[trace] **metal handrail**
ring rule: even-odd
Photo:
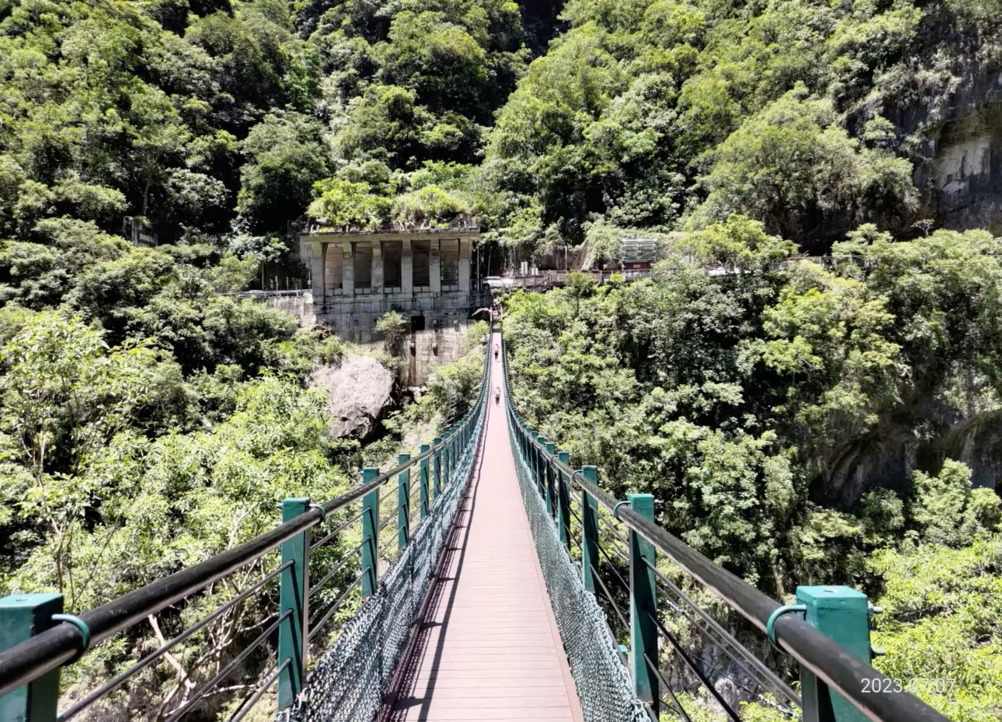
[[[488,384],[485,373],[478,400],[456,425],[445,433],[438,444],[431,444],[428,450],[325,503],[314,506],[302,514],[244,543],[213,556],[204,561],[127,593],[103,605],[77,615],[90,630],[90,648],[153,614],[194,594],[246,565],[256,561],[288,540],[324,521],[326,517],[395,478],[400,473],[435,455],[449,445],[462,427],[462,421],[475,412],[483,400]],[[0,653],[0,697],[75,659],[81,651],[82,632],[73,624],[62,622]]]
[[[881,672],[853,656],[837,643],[794,615],[778,617],[774,624],[780,647],[803,666],[841,694],[868,718],[877,722],[950,722],[947,718],[911,694],[903,691]],[[546,464],[561,472],[614,514],[628,528],[644,538],[705,586],[716,592],[730,608],[737,611],[764,634],[770,617],[780,604],[750,584],[712,561],[659,526],[620,502],[577,470],[562,462],[530,433],[524,435]],[[515,422],[526,432],[529,427],[515,409],[507,394],[509,409]],[[505,355],[503,367],[507,384],[508,364]],[[502,354],[507,353],[502,336]]]

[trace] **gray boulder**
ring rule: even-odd
[[[350,436],[364,440],[371,433],[384,410],[391,402],[394,383],[393,374],[375,359],[367,356],[350,356],[343,359],[339,366],[324,366],[315,371],[311,379],[311,385],[323,391],[328,399],[328,411],[330,415],[330,434],[339,437]]]

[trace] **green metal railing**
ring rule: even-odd
[[[564,558],[574,563],[581,586],[605,609],[615,638],[625,646],[624,660],[636,697],[644,702],[651,717],[658,719],[662,713],[684,720],[705,716],[708,710],[732,720],[741,720],[741,701],[763,701],[784,716],[814,722],[854,722],[867,719],[890,722],[944,722],[946,718],[893,683],[870,665],[870,609],[865,595],[843,586],[798,586],[795,605],[781,605],[656,525],[654,499],[650,494],[630,494],[626,500],[615,499],[601,487],[596,466],[573,467],[569,454],[538,433],[518,412],[508,394],[507,411],[514,450],[526,469],[528,485],[538,501],[527,499],[527,512],[544,515],[561,545]],[[749,623],[750,629],[764,636],[800,670],[800,694],[680,589],[657,561],[661,554],[696,587],[709,592]],[[700,647],[712,647],[750,682],[738,695],[725,695],[718,689],[712,674],[673,628],[680,623],[700,631]],[[694,699],[694,688],[703,701],[701,710],[687,709],[681,698]],[[569,649],[568,634],[557,606],[561,603],[550,590],[560,628]],[[590,716],[586,709],[586,720],[619,719],[601,711]],[[509,362],[502,342],[502,356],[507,383]],[[590,660],[575,660],[570,650],[571,666],[587,666]],[[578,679],[579,697],[588,696]],[[546,553],[536,540],[541,557]]]
[[[427,578],[442,550],[442,542],[476,456],[486,411],[491,358],[485,347],[485,370],[476,404],[431,445],[422,445],[416,455],[401,454],[397,465],[385,473],[373,467],[362,470],[359,485],[335,499],[318,505],[307,498],[287,499],[281,504],[282,524],[263,535],[79,615],[63,615],[60,594],[19,594],[0,599],[0,721],[49,722],[74,718],[121,689],[142,672],[163,661],[171,651],[226,620],[245,603],[266,594],[273,595],[275,613],[255,624],[257,631],[211,676],[192,669],[184,680],[188,692],[168,706],[161,718],[174,722],[201,711],[212,696],[244,675],[243,668],[253,658],[266,654],[274,660],[252,683],[229,717],[231,722],[241,720],[271,691],[278,710],[308,720],[311,712],[303,706],[304,690],[316,672],[313,659],[333,641],[335,649],[347,629],[358,630],[357,617],[378,606],[387,578],[411,580],[399,594],[423,595],[427,585],[418,585],[418,564]],[[60,710],[60,670],[105,641],[128,632],[150,616],[179,603],[193,602],[216,581],[233,578],[235,572],[258,568],[264,569],[259,579],[239,590],[199,621],[187,627],[93,689],[69,702]],[[368,636],[385,666],[403,649],[400,629],[392,642]],[[349,680],[351,685],[366,685],[365,698],[378,697],[372,685],[385,683],[385,677]],[[397,501],[389,510],[380,498],[384,489]],[[370,712],[350,712],[352,722],[371,719]],[[408,599],[409,609],[418,607],[421,599]]]

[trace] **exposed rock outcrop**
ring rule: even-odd
[[[876,487],[890,488],[901,493],[910,488],[909,480],[916,469],[936,474],[946,458],[961,461],[971,468],[973,486],[998,489],[1002,478],[1002,409],[981,413],[971,418],[958,418],[945,405],[927,401],[914,408],[912,415],[896,418],[887,418],[870,434],[845,445],[824,467],[816,495],[827,503],[851,507],[867,490]],[[925,422],[925,438],[916,437],[915,430]]]
[[[311,385],[324,391],[327,396],[331,435],[340,437],[348,436],[364,440],[371,434],[384,411],[391,403],[394,381],[393,373],[372,357],[358,355],[346,357],[339,366],[324,366],[315,371],[311,379]]]
[[[955,229],[986,228],[996,233],[1002,233],[1002,78],[997,61],[983,62],[976,58],[973,51],[958,53],[952,62],[944,65],[941,56],[925,59],[926,66],[913,77],[910,92],[902,92],[900,106],[890,99],[883,111],[909,138],[906,143],[915,166],[915,182],[922,195],[922,208],[917,216],[933,219],[937,225]]]
[[[968,465],[972,471],[972,482],[975,487],[985,486],[998,490],[1002,477],[1002,411],[994,411],[978,415],[953,429],[940,446],[939,462],[946,458],[956,459]]]

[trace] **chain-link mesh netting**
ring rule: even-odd
[[[517,475],[546,585],[580,700],[585,722],[650,722],[651,718],[643,704],[635,697],[626,669],[618,657],[617,648],[604,614],[593,595],[585,590],[573,562],[559,538],[557,529],[546,509],[517,443],[512,438],[511,445],[516,458]]]
[[[407,547],[379,582],[376,593],[365,600],[356,615],[345,624],[337,641],[317,662],[307,677],[303,692],[289,716],[295,722],[369,722],[375,718],[381,706],[383,694],[403,653],[412,625],[424,600],[472,471],[485,414],[484,402],[482,398],[480,412],[471,442],[463,452],[450,478],[443,481],[443,495],[436,499],[428,517],[417,526]]]

